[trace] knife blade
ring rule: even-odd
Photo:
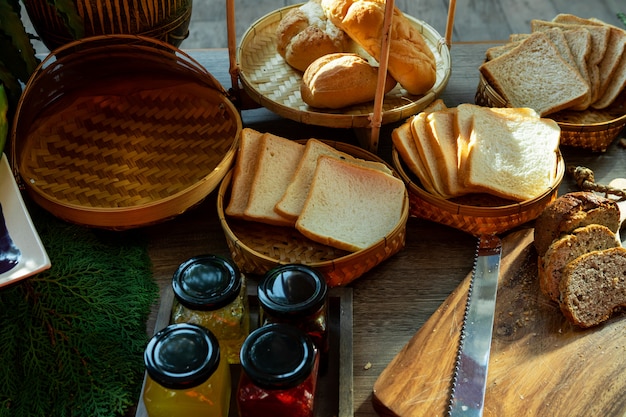
[[[479,239],[472,276],[469,289],[454,374],[452,381],[450,401],[448,413],[449,417],[460,417],[482,416],[483,412],[495,310],[502,243],[496,235],[482,235]]]

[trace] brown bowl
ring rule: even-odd
[[[562,156],[558,152],[558,159],[557,170],[554,184],[541,195],[533,199],[520,202],[515,202],[481,194],[470,195],[454,200],[443,199],[428,192],[422,187],[419,180],[405,165],[395,147],[392,151],[392,159],[395,168],[407,185],[410,204],[410,215],[425,219],[458,229],[476,236],[484,234],[497,234],[505,232],[532,220],[536,219],[546,206],[557,197],[558,188],[564,176],[565,166]]]

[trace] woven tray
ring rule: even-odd
[[[367,249],[351,253],[315,242],[305,237],[294,228],[273,226],[260,223],[235,219],[225,216],[224,210],[230,198],[230,189],[232,172],[228,172],[219,188],[217,204],[218,214],[233,260],[243,272],[261,275],[277,265],[292,263],[306,264],[317,269],[324,274],[330,287],[345,286],[402,249],[405,243],[406,225],[409,213],[409,199],[407,194],[400,221],[394,230],[387,236]],[[386,163],[382,159],[371,153],[358,147],[340,142],[324,141],[330,146],[359,158]]]
[[[52,52],[35,71],[19,101],[12,136],[12,163],[28,192],[36,202],[60,218],[83,225],[114,229],[137,227],[168,219],[197,204],[216,188],[233,161],[242,123],[238,113],[219,84],[203,67],[181,51],[161,41],[130,35],[95,37],[73,43]]]
[[[604,110],[562,111],[546,116],[555,120],[561,128],[561,137],[560,144],[563,145],[584,148],[596,152],[604,152],[612,142],[626,126],[626,93],[623,93],[611,106]],[[475,99],[476,104],[491,107],[510,107],[506,101],[486,80],[481,73]]]
[[[244,35],[236,52],[240,78],[244,89],[251,98],[259,104],[286,118],[308,124],[340,128],[370,128],[370,117],[373,112],[374,102],[366,103],[338,110],[313,109],[303,102],[300,95],[300,88],[302,73],[290,67],[276,51],[275,31],[282,17],[291,9],[302,5],[298,4],[279,9],[263,17],[254,23]],[[436,83],[428,93],[422,96],[410,95],[399,85],[385,96],[382,111],[382,123],[386,124],[402,120],[420,111],[438,97],[448,83],[451,69],[451,61],[449,51],[444,39],[429,25],[407,15],[420,31],[436,58],[437,70]]]
[[[523,202],[515,202],[484,195],[472,195],[465,199],[469,202],[460,203],[435,196],[423,189],[418,179],[406,166],[394,146],[392,153],[392,159],[394,166],[407,185],[409,196],[410,206],[409,211],[411,215],[458,229],[476,236],[483,234],[497,234],[505,232],[537,218],[547,205],[557,197],[558,189],[565,172],[565,164],[559,152],[555,182],[552,187],[540,196]]]

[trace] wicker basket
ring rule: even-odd
[[[33,200],[60,218],[83,225],[113,229],[125,229],[154,223],[174,217],[203,200],[220,182],[232,164],[242,124],[239,114],[218,82],[199,64],[183,52],[162,41],[131,35],[110,35],[89,38],[71,43],[52,52],[38,67],[25,88],[16,110],[16,121],[12,130],[12,166]]]
[[[374,102],[365,103],[338,110],[313,109],[304,103],[300,95],[300,88],[302,73],[290,67],[278,53],[276,46],[276,28],[284,15],[302,4],[297,4],[279,9],[263,17],[253,24],[244,35],[237,51],[237,58],[239,75],[244,88],[248,95],[259,104],[286,118],[308,124],[340,128],[365,128],[370,126]],[[437,98],[446,86],[450,76],[451,62],[449,51],[442,37],[430,25],[406,15],[422,34],[435,56],[437,64],[437,74],[436,83],[430,91],[422,96],[412,96],[399,86],[385,95],[382,111],[382,123],[386,124],[402,120],[420,111]]]
[[[541,195],[533,199],[522,202],[501,201],[489,196],[470,196],[476,199],[475,205],[458,203],[435,196],[422,188],[418,180],[404,164],[395,147],[392,151],[392,158],[394,166],[407,185],[410,203],[410,215],[425,219],[458,229],[476,236],[484,234],[497,234],[505,232],[537,218],[547,205],[557,197],[558,189],[565,172],[565,164],[559,152],[555,181],[551,188]],[[498,201],[499,205],[493,206],[493,201]]]
[[[548,116],[556,121],[561,129],[561,145],[577,147],[588,149],[594,152],[604,152],[626,125],[626,94],[622,94],[610,107],[605,110],[563,111],[552,114]],[[486,80],[481,73],[475,99],[476,104],[491,107],[511,107],[506,101]]]
[[[351,253],[315,242],[304,237],[295,228],[273,226],[260,223],[235,219],[225,216],[224,210],[230,198],[231,171],[224,179],[219,189],[217,204],[218,215],[231,253],[231,257],[243,272],[261,275],[277,265],[293,263],[305,264],[315,268],[324,274],[329,286],[334,287],[348,284],[402,249],[405,245],[406,225],[409,213],[409,199],[407,193],[400,221],[390,234],[367,249]],[[324,141],[339,150],[363,159],[385,162],[375,155],[358,147],[339,142]]]

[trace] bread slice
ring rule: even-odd
[[[308,196],[302,211],[296,223],[296,228],[305,236],[313,240],[330,246],[349,251],[358,251],[369,247],[388,236],[400,222],[406,197],[406,189],[402,180],[380,171],[328,156],[320,156]]]
[[[599,64],[599,84],[595,102],[604,95],[608,86],[615,74],[623,55],[626,45],[626,31],[620,28],[608,24],[600,20],[594,18],[586,19],[570,14],[559,14],[552,20],[555,22],[573,25],[582,25],[601,26],[609,28],[609,32],[606,49],[602,59]]]
[[[560,136],[560,128],[554,120],[521,115],[517,117],[505,117],[494,112],[476,112],[473,117],[473,124],[469,147],[465,184],[470,187],[483,189],[490,193],[505,198],[522,201],[537,197],[553,185],[557,161],[557,153]]]
[[[573,57],[575,65],[582,77],[590,88],[588,95],[586,96],[586,100],[579,104],[577,107],[585,110],[592,100],[591,90],[593,83],[592,76],[589,71],[588,62],[592,47],[591,35],[589,31],[583,27],[574,27],[571,29],[563,30],[563,32]]]
[[[427,115],[426,120],[430,133],[429,137],[434,140],[433,147],[438,149],[437,155],[438,161],[437,166],[439,170],[438,176],[441,178],[443,186],[443,194],[450,196],[458,196],[466,193],[467,191],[459,177],[459,171],[462,161],[463,153],[463,149],[459,150],[460,145],[458,139],[458,132],[456,128],[456,108],[432,112]]]
[[[490,85],[494,87],[512,107],[530,107],[534,109],[542,116],[577,105],[584,100],[589,91],[589,87],[578,71],[565,62],[554,45],[545,34],[537,32],[532,34],[517,47],[495,59],[483,63],[479,69]]]
[[[540,287],[543,293],[554,301],[558,301],[560,297],[560,289],[559,284],[561,280],[563,270],[570,262],[582,255],[589,252],[620,246],[620,242],[617,239],[615,233],[605,226],[597,224],[592,224],[574,230],[571,234],[566,234],[553,242],[539,263],[539,279]]]
[[[435,189],[423,163],[419,154],[413,135],[411,127],[412,119],[416,116],[412,116],[402,124],[393,130],[391,134],[392,142],[400,157],[412,173],[417,176],[423,188],[430,193],[434,195],[439,195]]]
[[[425,174],[430,180],[437,196],[448,199],[452,196],[447,192],[445,183],[440,173],[439,164],[443,157],[442,152],[435,139],[428,125],[427,119],[428,113],[422,112],[416,115],[412,120],[411,125],[411,129],[414,141],[424,168]]]
[[[583,255],[568,264],[564,271],[560,285],[560,309],[568,320],[581,327],[585,328],[597,325],[609,319],[616,310],[626,307],[626,249],[621,246],[600,251],[594,251]]]
[[[585,25],[577,24],[576,27],[582,27],[586,29],[590,32],[592,44],[591,52],[587,62],[590,75],[592,96],[592,102],[597,98],[600,86],[600,64],[603,59],[609,43],[610,31],[608,27],[593,25]],[[561,23],[550,21],[535,20],[531,20],[531,28],[532,32],[541,31],[554,28],[569,29],[574,25],[567,23]]]
[[[266,132],[261,139],[261,148],[259,152],[254,177],[250,189],[248,204],[243,214],[244,219],[282,226],[292,226],[296,222],[277,213],[274,208],[284,193],[291,179],[304,152],[305,145]]]
[[[354,163],[380,170],[389,174],[393,173],[386,165],[380,162],[359,159],[339,150],[316,139],[309,139],[306,143],[303,155],[289,184],[282,197],[276,205],[275,210],[280,214],[295,221],[299,215],[303,207],[311,185],[318,158],[322,155],[326,155],[347,160]]]
[[[256,167],[256,162],[260,149],[262,133],[250,128],[244,128],[241,132],[240,141],[237,156],[233,170],[231,185],[231,195],[227,206],[225,212],[228,216],[237,217],[243,217],[243,214],[248,204],[248,199],[250,194],[250,190]]]

